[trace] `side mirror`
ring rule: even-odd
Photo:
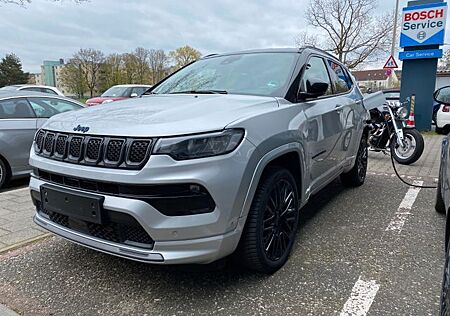
[[[437,103],[450,105],[450,86],[446,86],[439,89],[433,94],[434,99]]]
[[[131,93],[130,97],[133,98],[138,97],[138,94],[136,93]]]
[[[324,95],[327,91],[329,86],[329,83],[324,81],[320,79],[316,79],[312,78],[313,79],[308,79],[306,82],[306,88],[307,92],[299,92],[298,96],[299,98],[300,99],[317,98]]]

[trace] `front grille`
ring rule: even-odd
[[[114,211],[104,209],[103,211],[104,223],[101,224],[93,223],[77,219],[56,212],[46,211],[42,208],[42,204],[39,200],[35,200],[38,211],[53,222],[63,227],[101,239],[117,243],[132,245],[152,250],[154,242],[153,240],[139,223],[131,215]],[[35,195],[33,199],[40,199],[39,195]]]
[[[146,155],[150,145],[150,141],[133,141],[131,145],[129,154],[128,158],[129,162],[134,163],[138,163],[143,160]]]
[[[36,133],[35,140],[35,151],[37,155],[42,155],[48,158],[65,161],[65,162],[102,167],[128,169],[141,169],[148,160],[150,156],[152,146],[154,143],[153,139],[128,138],[83,135],[66,133],[61,133],[50,131],[40,130]]]
[[[55,134],[51,133],[47,133],[45,136],[43,150],[45,154],[49,155],[53,154],[53,146],[54,142]]]
[[[36,133],[35,138],[35,146],[36,152],[40,153],[42,150],[43,141],[45,136],[45,131],[41,130],[40,130]]]
[[[86,158],[93,161],[97,161],[100,159],[102,140],[101,138],[92,138],[88,140],[86,150]]]
[[[66,145],[67,139],[68,137],[64,135],[58,135],[57,140],[56,138],[55,155],[61,158],[65,158],[66,152]]]
[[[122,149],[124,144],[124,140],[121,140],[113,139],[108,142],[106,150],[106,157],[107,161],[115,163],[119,163],[121,161],[122,155]]]
[[[69,157],[73,159],[80,159],[81,157],[82,145],[83,141],[83,137],[72,137],[69,144]]]

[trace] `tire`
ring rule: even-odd
[[[368,152],[367,135],[363,133],[363,137],[361,138],[354,166],[352,168],[349,172],[341,174],[340,178],[342,183],[346,186],[351,187],[357,187],[362,185],[365,181],[367,171],[368,157]]]
[[[398,145],[396,140],[396,136],[392,137],[390,144],[391,153],[396,161],[401,164],[405,165],[409,165],[417,161],[421,156],[423,152],[424,148],[424,141],[422,135],[415,129],[403,129],[403,133],[405,140],[407,144],[406,150],[414,151],[408,155],[402,156],[401,151],[402,149]]]
[[[450,315],[450,261],[449,263],[450,257],[450,247],[447,247],[446,251],[445,262],[443,277],[441,293],[440,306],[440,315],[442,316],[446,316]]]
[[[299,203],[296,183],[294,177],[287,169],[278,167],[269,167],[265,173],[259,184],[248,215],[246,224],[237,250],[235,254],[239,263],[250,270],[268,274],[272,274],[282,267],[288,259],[294,243],[299,221]]]
[[[6,165],[3,161],[4,160],[0,159],[0,188],[2,188],[8,181],[8,169]]]
[[[441,187],[441,181],[440,176],[438,182],[437,186],[436,195],[435,208],[436,212],[440,213],[441,214],[446,214],[445,204],[442,196]]]
[[[438,134],[444,134],[444,129],[436,126],[435,128],[435,132]]]

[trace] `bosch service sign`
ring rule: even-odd
[[[441,45],[444,43],[444,39],[447,11],[447,3],[443,2],[444,3],[434,3],[425,5],[411,6],[403,9],[403,17],[401,29],[400,44],[401,47],[406,47],[428,45]]]

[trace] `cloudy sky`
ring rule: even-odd
[[[91,0],[78,5],[70,0],[59,2],[48,0],[33,0],[25,7],[9,4],[0,4],[0,57],[12,51],[21,58],[25,71],[36,72],[40,71],[39,65],[45,60],[67,59],[80,48],[96,48],[108,53],[130,51],[139,46],[147,48],[158,48],[170,50],[187,44],[196,48],[204,54],[256,48],[294,46],[297,34],[305,28],[305,10],[308,0],[279,0],[275,1],[261,0],[248,1],[238,0],[192,0],[188,1],[178,0],[113,0]],[[379,11],[394,10],[394,0],[379,0]],[[401,0],[403,5],[407,0]]]

